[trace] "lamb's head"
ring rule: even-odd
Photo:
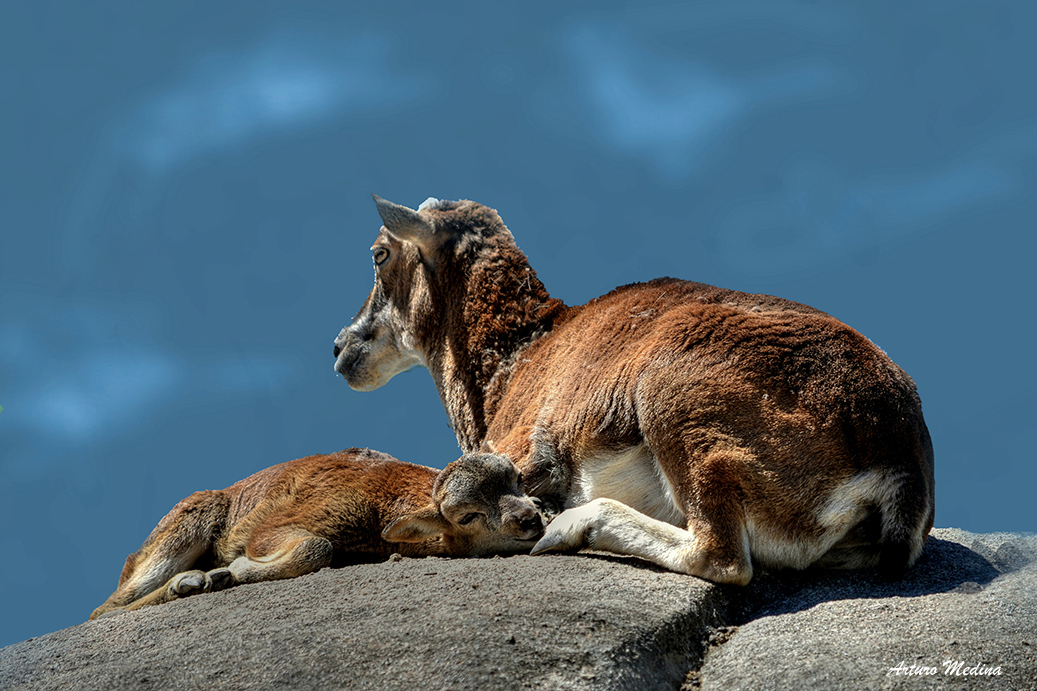
[[[533,546],[543,533],[544,523],[531,498],[523,493],[521,473],[505,455],[478,453],[465,455],[448,465],[436,478],[431,504],[397,519],[384,529],[382,537],[389,542],[420,542],[440,537],[446,553],[455,556],[468,556],[527,551]]]
[[[470,201],[448,202],[429,199],[415,210],[375,197],[378,212],[384,223],[372,248],[375,271],[374,287],[350,326],[343,329],[335,340],[336,369],[353,389],[367,391],[381,387],[397,374],[418,365],[429,366],[428,359],[443,351],[443,334],[453,321],[463,320],[467,294],[501,284],[501,266],[529,265],[495,210]]]

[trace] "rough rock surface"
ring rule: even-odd
[[[920,561],[901,582],[889,583],[865,572],[851,575],[827,573],[765,576],[751,585],[749,597],[737,604],[731,620],[743,623],[717,632],[703,667],[688,679],[704,689],[789,689],[812,688],[845,689],[1037,689],[1037,535],[1003,534],[977,535],[954,529],[935,530]],[[985,669],[1001,674],[977,674]]]
[[[119,613],[0,649],[0,689],[425,689],[958,688],[1037,689],[1037,535],[976,535],[954,530],[935,531],[920,562],[903,581],[888,584],[867,573],[759,574],[748,588],[721,587],[661,570],[636,560],[603,555],[517,557],[479,560],[411,559],[324,571],[294,580],[246,586],[133,612]],[[959,670],[1000,667],[1000,676],[946,675],[944,660],[962,661]],[[903,662],[903,669],[937,666],[939,674],[927,676],[888,673]]]

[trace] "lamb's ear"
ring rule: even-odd
[[[450,524],[432,504],[400,517],[388,525],[382,532],[382,538],[389,542],[421,542],[438,537],[450,529]]]
[[[416,211],[404,206],[393,203],[376,195],[372,195],[379,214],[387,231],[398,240],[413,243],[427,253],[435,249],[438,239],[432,226]]]

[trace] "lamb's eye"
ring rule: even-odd
[[[479,513],[468,513],[461,517],[457,522],[461,525],[467,525],[471,523],[479,517]]]
[[[374,249],[373,256],[374,263],[379,266],[385,263],[389,257],[390,253],[388,249],[383,247],[378,247]]]
[[[524,484],[524,476],[520,471],[517,476],[517,485],[521,488]]]

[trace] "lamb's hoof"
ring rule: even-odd
[[[234,582],[234,576],[228,568],[219,568],[210,571],[206,574],[210,582],[208,589],[213,592],[225,589],[232,586]]]
[[[169,586],[170,594],[176,597],[185,597],[206,591],[208,582],[205,572],[199,570],[195,570],[181,573],[174,577]]]

